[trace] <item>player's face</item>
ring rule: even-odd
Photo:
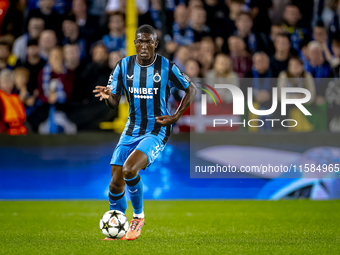
[[[140,60],[144,62],[152,61],[154,57],[155,52],[155,48],[156,48],[158,44],[157,40],[156,35],[151,34],[147,33],[140,33],[136,35],[135,41],[134,41],[138,58]],[[148,63],[144,63],[142,64],[146,64]]]

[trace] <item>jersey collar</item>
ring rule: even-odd
[[[143,65],[139,64],[138,59],[136,54],[136,63],[141,67],[147,67],[152,66],[155,62],[157,58],[158,54],[156,53],[153,61],[151,61],[153,62],[148,65]]]

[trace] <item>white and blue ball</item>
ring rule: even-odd
[[[111,210],[104,213],[104,214],[100,220],[100,228],[103,234],[107,237],[115,239],[119,239],[125,235],[128,230],[129,226],[129,224],[128,220],[126,216],[123,212],[116,210]]]

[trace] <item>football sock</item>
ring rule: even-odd
[[[143,212],[143,184],[140,176],[138,175],[131,179],[125,179],[126,183],[128,186],[128,190],[133,208],[134,210],[134,217],[138,214],[142,214]],[[144,218],[144,213],[143,216]]]
[[[110,192],[109,193],[109,206],[110,210],[118,210],[124,213],[125,215],[127,207],[127,202],[125,194],[125,191],[121,192],[123,193],[118,194],[114,194]]]
[[[143,212],[139,214],[133,213],[133,218],[144,218],[144,212]]]

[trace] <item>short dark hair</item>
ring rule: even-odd
[[[332,44],[336,44],[334,45],[340,46],[340,37],[337,37],[332,40]]]
[[[324,23],[322,19],[318,19],[317,22],[316,22],[314,27],[320,27],[325,28],[325,27]]]
[[[287,38],[290,43],[291,38],[290,34],[286,32],[284,32],[282,33],[277,34],[277,37],[283,37]]]
[[[282,27],[282,22],[272,22],[271,27],[275,26]]]
[[[292,55],[294,56],[290,56],[289,61],[294,60],[298,61],[303,67],[304,63],[299,56]]]
[[[124,13],[118,11],[114,11],[116,12],[110,13],[108,17],[111,18],[113,16],[121,16],[124,22],[125,22],[125,17]]]
[[[245,4],[245,1],[243,0],[231,0],[231,2],[233,2],[241,4]]]
[[[300,7],[297,5],[293,3],[289,3],[285,6],[285,10],[287,7],[292,7],[297,8],[300,12],[301,13]]]
[[[249,19],[253,20],[253,18],[251,14],[249,14],[251,13],[246,11],[242,11],[237,15],[237,19],[238,19],[242,16],[244,15],[249,17],[247,18],[251,18]]]
[[[30,39],[27,43],[27,47],[31,46],[35,45],[33,46],[38,46],[38,40],[36,39]]]
[[[0,46],[5,46],[8,50],[10,53],[12,49],[11,50],[11,46],[8,42],[4,41],[0,41]]]
[[[64,18],[63,22],[64,21],[68,20],[69,21],[76,22],[76,18],[74,14],[72,13],[68,15]]]
[[[156,35],[156,39],[157,38],[157,34],[155,29],[152,26],[148,25],[144,25],[140,26],[136,31],[135,36],[135,38],[137,34],[141,33],[145,33],[152,34]]]
[[[109,53],[107,47],[102,40],[100,40],[96,42],[91,45],[90,54],[92,55],[95,48],[97,47],[101,47],[105,49],[107,53]]]

